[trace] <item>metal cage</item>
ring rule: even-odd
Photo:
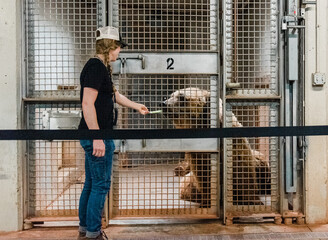
[[[109,13],[108,18],[109,24],[119,27],[123,37],[130,45],[114,68],[114,82],[119,91],[132,100],[145,104],[152,110],[163,109],[162,114],[142,116],[130,109],[120,108],[118,128],[136,129],[201,128],[221,127],[222,122],[225,127],[260,126],[279,126],[280,86],[278,75],[278,0],[257,1],[239,0],[223,0],[222,66],[223,83],[220,82],[220,47],[219,21],[221,16],[218,10],[221,3],[215,0],[187,0],[174,2],[147,0],[112,0],[108,6]],[[216,141],[171,142],[172,149],[163,149],[167,142],[157,142],[148,148],[143,140],[134,148],[124,148],[124,141],[118,142],[115,157],[110,211],[112,217],[192,216],[196,217],[219,217],[221,173],[225,169],[224,201],[227,212],[270,213],[279,210],[278,154],[279,148],[278,138],[241,138],[227,139],[223,145]],[[94,32],[97,27],[106,24],[105,1],[26,0],[27,87],[26,96],[27,101],[28,129],[43,129],[46,114],[50,115],[54,112],[80,110],[80,104],[74,103],[79,97],[79,75],[84,64],[94,52]],[[77,141],[30,141],[28,149],[28,204],[30,216],[73,216],[77,214],[78,205],[77,200],[81,192],[83,180],[83,152]],[[177,96],[179,104],[172,104],[171,109],[164,109],[162,104]],[[125,61],[143,61],[135,68]],[[173,68],[173,57],[181,62]],[[153,68],[164,61],[164,68]],[[182,174],[179,167],[190,169]],[[225,162],[220,163],[220,155],[224,155]],[[190,100],[192,95],[197,96],[196,100]]]
[[[279,209],[279,142],[277,137],[261,137],[259,138],[229,138],[226,140],[227,148],[227,159],[226,164],[227,172],[226,211],[232,213],[240,212],[239,214],[252,212],[253,213],[277,213]],[[227,109],[227,127],[273,127],[278,126],[279,120],[279,113],[278,115],[279,104],[272,102],[231,102],[226,105]]]
[[[38,0],[26,0],[25,5],[25,15],[27,71],[25,102],[27,109],[27,129],[50,129],[53,124],[48,121],[54,112],[67,112],[76,111],[70,115],[72,122],[67,123],[75,123],[79,116],[76,112],[80,111],[80,105],[75,103],[79,96],[79,76],[85,62],[94,53],[94,32],[98,26],[104,25],[104,13],[105,9],[103,1],[95,0],[90,1]],[[71,216],[77,216],[78,202],[84,180],[84,158],[82,149],[77,141],[28,141],[28,148],[27,180],[28,186],[28,217]],[[61,124],[61,119],[57,118],[56,125]]]

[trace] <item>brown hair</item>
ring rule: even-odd
[[[101,39],[96,41],[96,54],[100,54],[104,55],[105,59],[105,64],[108,68],[110,66],[109,63],[109,51],[117,49],[120,45],[118,42],[118,41],[111,39]]]

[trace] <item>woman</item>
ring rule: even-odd
[[[135,109],[144,115],[148,113],[148,109],[144,105],[131,101],[116,90],[112,81],[110,62],[117,61],[120,50],[127,45],[121,39],[117,28],[107,26],[96,30],[96,55],[87,62],[81,73],[80,80],[81,86],[82,118],[78,129],[90,129],[94,130],[105,129],[112,129],[114,124],[114,101],[123,106]],[[101,230],[101,221],[102,213],[106,196],[110,188],[111,181],[112,163],[115,146],[113,140],[96,140],[81,140],[80,142],[85,152],[85,173],[86,177],[84,187],[80,198],[79,207],[79,218],[80,222],[79,235],[79,239],[108,239]]]

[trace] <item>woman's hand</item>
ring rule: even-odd
[[[96,157],[103,157],[105,154],[105,145],[103,140],[100,140],[96,139],[94,140],[93,141],[93,155]]]
[[[137,103],[128,99],[128,98],[121,94],[117,91],[115,93],[117,103],[123,106],[137,110],[140,114],[145,115],[149,113],[149,111],[147,107],[142,104]]]
[[[138,104],[138,106],[136,110],[138,110],[140,114],[145,115],[149,113],[149,111],[147,107],[142,104]]]

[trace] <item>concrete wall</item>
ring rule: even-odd
[[[305,92],[305,121],[306,125],[328,125],[328,82],[322,87],[316,87],[312,86],[312,73],[318,72],[323,73],[328,77],[328,41],[327,37],[328,25],[328,20],[327,16],[328,8],[328,4],[327,0],[317,0],[317,5],[308,5],[306,9],[306,50],[305,54],[306,68],[305,79],[306,83]],[[306,161],[306,223],[328,223],[328,187],[327,183],[328,145],[328,139],[325,135],[320,137],[308,137],[308,149]]]
[[[17,129],[20,123],[20,86],[21,38],[21,15],[20,10],[21,0],[1,0],[0,3],[0,94],[1,98],[0,105],[0,129]],[[0,231],[8,231],[17,230],[22,227],[22,180],[20,151],[20,143],[16,141],[0,141],[0,183],[1,189],[0,206]]]

